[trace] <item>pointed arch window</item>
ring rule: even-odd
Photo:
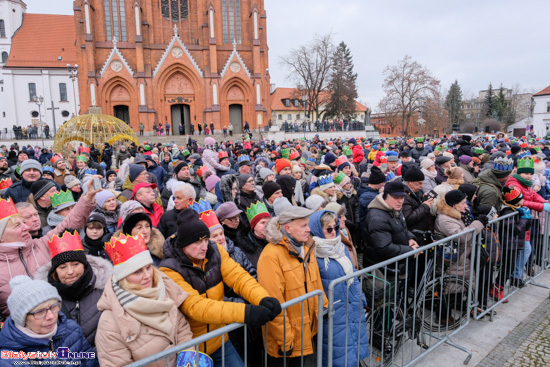
[[[114,36],[118,40],[127,41],[126,23],[125,10],[125,0],[104,0],[105,16],[106,34],[107,40],[112,40]]]
[[[9,56],[7,52],[2,52],[1,58],[1,62],[4,64],[7,63],[8,59]]]
[[[223,20],[222,24],[223,30],[223,37],[224,43],[231,43],[235,40],[239,45],[241,42],[241,0],[222,0],[222,16]]]
[[[5,23],[3,19],[0,19],[0,36],[1,38],[5,38],[6,36],[5,27]]]
[[[171,20],[173,22],[178,22],[184,20],[188,17],[188,4],[187,0],[161,0],[161,6],[162,16],[167,19]]]

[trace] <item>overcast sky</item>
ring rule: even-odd
[[[359,99],[375,109],[382,96],[383,70],[385,66],[395,64],[407,54],[427,68],[440,80],[444,91],[457,79],[462,88],[464,97],[476,95],[479,90],[486,89],[490,82],[497,88],[501,84],[508,88],[518,83],[525,91],[536,92],[550,85],[550,29],[547,24],[550,11],[550,0],[329,0],[265,0],[267,20],[271,81],[278,86],[293,87],[292,82],[286,79],[287,71],[281,68],[279,59],[288,54],[290,50],[310,41],[317,34],[333,33],[335,42],[345,41],[352,53],[358,78]],[[49,13],[72,14],[72,0],[24,0],[28,6],[27,11],[34,13]]]

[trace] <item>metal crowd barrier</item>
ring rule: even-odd
[[[263,362],[255,361],[251,361],[251,364],[247,359],[247,352],[248,344],[246,324],[238,323],[233,323],[203,335],[194,338],[189,341],[170,348],[161,352],[127,365],[127,367],[141,367],[165,359],[168,367],[172,366],[170,359],[175,358],[180,351],[195,349],[196,354],[195,365],[199,367],[199,345],[209,340],[221,336],[222,338],[222,355],[224,355],[224,346],[226,342],[225,334],[242,328],[244,331],[244,365],[247,366],[251,365],[258,366],[263,364],[267,367],[267,333],[268,325],[265,326],[264,353]],[[318,326],[317,335],[320,335],[317,339],[317,366],[320,367],[322,359],[322,339],[320,336],[323,335],[323,291],[316,290],[281,304],[283,314],[286,319],[287,311],[291,306],[301,304],[302,320],[301,328],[302,330],[302,342],[301,365],[303,367],[303,338],[304,302],[311,298],[317,297],[319,306],[317,322]],[[281,358],[285,366],[287,365],[286,356]],[[285,322],[284,333],[284,337],[286,340],[286,324]],[[222,366],[226,366],[225,359],[222,359]]]
[[[443,343],[449,344],[469,354],[464,363],[468,363],[471,357],[471,351],[453,342],[450,337],[469,324],[471,305],[474,300],[473,286],[474,282],[474,260],[476,245],[475,229],[471,229],[434,242],[415,250],[334,280],[328,285],[329,311],[328,326],[324,333],[328,335],[324,365],[332,366],[334,361],[344,359],[339,365],[384,366],[392,365],[409,366],[415,363]],[[348,315],[350,291],[347,280],[359,281],[366,296],[366,306],[360,308],[357,315]],[[361,341],[361,333],[367,333],[369,357],[363,358],[366,346]],[[356,345],[350,345],[348,339],[349,333],[357,333],[355,340]],[[338,289],[338,294],[345,296],[338,299],[334,298]],[[355,355],[347,355],[350,350]],[[333,348],[336,342],[339,348]]]

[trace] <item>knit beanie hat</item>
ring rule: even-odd
[[[331,153],[327,153],[324,157],[324,163],[327,165],[329,165],[335,162],[336,161],[336,157],[335,155]]]
[[[210,231],[208,227],[204,222],[200,220],[199,215],[195,210],[188,208],[181,211],[177,219],[177,232],[176,243],[179,248],[183,248],[198,241],[206,238],[210,238]]]
[[[207,146],[214,146],[216,143],[215,139],[211,137],[207,137],[204,141],[204,145]]]
[[[242,209],[241,211],[234,202],[226,202],[222,204],[215,210],[215,213],[219,221],[221,222],[226,219],[231,218],[242,213]]]
[[[305,202],[305,207],[311,210],[316,211],[320,208],[325,200],[322,196],[314,194],[308,197]]]
[[[465,165],[469,164],[472,160],[472,157],[471,157],[467,155],[463,155],[459,157],[459,159],[460,163]]]
[[[416,166],[410,166],[403,175],[403,180],[406,182],[417,182],[424,181],[425,177],[423,172]]]
[[[43,196],[49,190],[53,187],[55,187],[55,182],[51,181],[52,180],[39,179],[39,180],[32,183],[31,188],[31,192],[33,195],[33,199],[37,200]]]
[[[373,184],[374,185],[384,183],[386,179],[386,177],[382,171],[378,167],[374,166],[372,167],[371,168],[371,173],[369,177],[369,184]]]
[[[51,269],[54,270],[59,266],[65,263],[70,262],[76,261],[82,263],[87,267],[89,264],[86,258],[86,255],[84,251],[64,251],[54,256],[51,261],[52,266]]]
[[[220,182],[220,178],[216,175],[212,174],[206,179],[205,184],[206,189],[209,193],[213,188],[215,188],[216,183]]]
[[[521,148],[519,145],[513,145],[510,150],[513,155],[515,155],[520,152]]]
[[[92,213],[88,218],[86,222],[86,227],[89,223],[96,222],[100,223],[103,227],[105,230],[106,228],[106,220],[104,216],[102,214],[98,213]]]
[[[473,198],[474,195],[476,194],[478,187],[470,183],[463,183],[465,184],[461,184],[458,189],[467,195],[468,200],[471,202]]]
[[[129,178],[132,183],[142,172],[146,170],[146,168],[140,164],[130,164],[129,167]]]
[[[77,185],[80,185],[80,181],[74,176],[70,175],[66,175],[65,177],[64,175],[64,183],[67,188],[70,189]]]
[[[252,175],[248,174],[240,174],[236,176],[239,184],[239,188],[242,188],[251,177],[253,177]]]
[[[33,309],[42,303],[54,299],[60,301],[62,301],[56,288],[47,282],[42,280],[34,280],[27,276],[19,275],[12,278],[9,283],[11,289],[11,293],[7,300],[8,308],[10,312],[10,316],[16,325],[23,327],[25,324],[27,314]]]
[[[504,186],[502,192],[503,201],[508,205],[513,206],[517,206],[518,203],[523,199],[523,195],[521,191],[512,186],[513,187]]]
[[[291,163],[288,159],[284,158],[282,158],[277,160],[275,165],[277,174],[279,174],[282,169],[286,167],[291,167]]]
[[[128,200],[121,205],[120,210],[120,222],[124,222],[127,216],[135,210],[139,208],[144,209],[142,205],[142,204],[137,201],[133,200]]]
[[[273,171],[267,168],[262,167],[259,172],[260,177],[264,180],[270,175],[274,175]]]
[[[187,163],[183,161],[179,162],[181,163],[178,163],[174,169],[174,173],[177,175],[182,168],[188,165],[187,164]]]
[[[273,208],[275,216],[279,216],[285,209],[289,208],[293,208],[293,206],[286,197],[283,196],[278,198],[273,202]]]
[[[269,182],[265,182],[262,186],[262,190],[265,198],[268,199],[278,190],[282,190],[281,186],[274,181],[267,181]]]
[[[40,163],[36,160],[34,159],[28,159],[21,163],[19,170],[19,174],[22,175],[24,171],[33,168],[41,172],[42,172],[42,167]]]
[[[98,206],[98,207],[103,208],[103,206],[107,200],[111,198],[115,198],[115,196],[111,191],[107,190],[102,190],[96,194],[96,202]]]
[[[448,205],[452,207],[454,205],[459,203],[466,198],[468,198],[466,194],[459,190],[450,190],[445,196],[445,201]]]
[[[117,174],[115,170],[109,169],[111,170],[107,170],[105,174],[105,178],[107,179],[112,175],[118,176],[117,175]]]
[[[428,170],[430,167],[435,165],[434,161],[431,159],[426,158],[426,159],[421,160],[420,165],[422,169]]]

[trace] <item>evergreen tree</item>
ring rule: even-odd
[[[490,83],[484,102],[483,109],[484,107],[484,115],[491,118],[493,117],[494,107],[494,102],[493,95],[492,84]]]
[[[501,122],[503,122],[504,117],[506,117],[508,111],[509,105],[507,101],[504,93],[504,89],[501,84],[498,95],[496,97],[493,102],[493,109],[496,119],[497,119]]]
[[[450,125],[453,126],[456,124],[462,124],[464,120],[464,114],[462,108],[462,92],[457,80],[451,85],[448,93],[446,98],[444,107],[448,112]]]
[[[356,83],[357,75],[354,71],[354,66],[352,57],[349,49],[345,42],[341,42],[337,47],[332,58],[332,66],[328,89],[332,93],[328,104],[326,108],[327,117],[343,118],[350,118],[355,111],[355,100],[358,96]]]

